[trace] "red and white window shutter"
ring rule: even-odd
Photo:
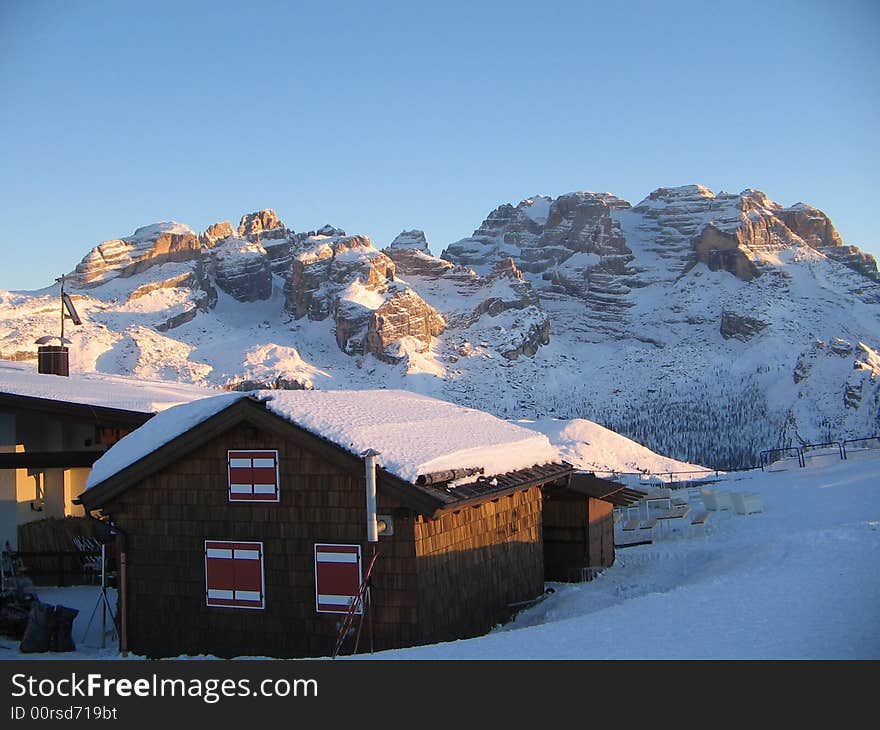
[[[230,502],[280,502],[279,477],[279,459],[277,450],[228,450],[228,493]]]
[[[265,608],[264,574],[263,567],[263,542],[254,542],[205,540],[206,601],[208,606],[260,609]]]
[[[315,544],[315,555],[316,607],[317,612],[338,613],[347,613],[358,592],[362,581],[361,564],[361,545],[329,544]],[[360,605],[356,613],[363,612]]]

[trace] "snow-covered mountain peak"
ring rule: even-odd
[[[84,285],[94,285],[118,276],[129,277],[155,265],[171,261],[187,261],[199,258],[201,243],[189,226],[174,222],[161,222],[138,228],[132,236],[105,241],[91,250],[76,267],[70,277],[73,283]]]
[[[209,248],[213,247],[217,242],[233,236],[237,236],[237,232],[232,226],[231,221],[223,221],[211,225],[200,235],[200,239],[204,247]]]
[[[271,239],[282,238],[286,236],[287,231],[283,223],[272,209],[263,209],[263,210],[241,216],[237,234],[255,240],[263,237]]]
[[[185,224],[173,221],[159,222],[137,228],[131,236],[121,239],[127,242],[154,242],[163,234],[194,235],[195,231],[189,226]]]
[[[638,204],[636,208],[667,206],[673,204],[678,204],[688,201],[698,201],[704,199],[715,199],[715,195],[708,187],[698,184],[691,184],[682,186],[657,188]]]
[[[517,207],[518,210],[522,210],[525,214],[529,218],[539,225],[545,224],[549,215],[552,202],[552,198],[545,196],[535,196],[521,201]]]
[[[424,231],[416,229],[411,230],[405,230],[396,236],[389,246],[392,249],[399,249],[418,250],[428,254],[430,253],[429,248]]]

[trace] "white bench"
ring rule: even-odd
[[[733,505],[730,492],[722,491],[702,490],[702,500],[706,510],[714,511],[729,510],[733,510]]]
[[[691,521],[691,525],[703,525],[707,522],[709,518],[711,513],[707,510],[703,510],[695,515]]]
[[[734,508],[737,514],[746,515],[763,512],[763,502],[760,494],[751,492],[733,492],[731,495]]]
[[[685,519],[689,516],[691,509],[689,505],[685,504],[685,505],[676,507],[665,512],[665,513],[658,515],[658,518],[663,521],[663,524],[668,526],[668,529],[672,529],[673,523],[683,523]]]

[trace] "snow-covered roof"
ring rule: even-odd
[[[0,394],[6,394],[45,399],[62,402],[132,411],[143,413],[156,413],[169,407],[218,394],[219,390],[178,383],[138,379],[124,376],[93,372],[89,373],[71,373],[69,377],[38,373],[34,364],[10,361],[0,361]]]
[[[488,413],[407,391],[385,389],[354,391],[263,391],[268,409],[301,427],[334,442],[355,455],[371,448],[381,453],[376,459],[380,466],[406,481],[414,482],[419,475],[452,469],[483,468],[485,476],[491,476],[546,463],[559,462],[559,454],[546,436],[502,420]]]
[[[170,408],[121,440],[96,462],[88,479],[87,488],[94,487],[249,394],[263,401],[268,410],[302,429],[334,443],[357,456],[369,448],[380,452],[377,462],[380,467],[408,482],[415,482],[419,475],[454,469],[482,468],[487,477],[543,464],[560,462],[559,454],[545,435],[504,421],[484,412],[402,390],[331,391],[303,390],[265,391],[230,393]]]

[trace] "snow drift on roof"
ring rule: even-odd
[[[673,459],[654,452],[634,441],[591,421],[583,419],[562,420],[554,419],[542,419],[535,421],[519,421],[523,426],[546,435],[554,446],[558,448],[564,460],[579,469],[596,472],[600,477],[612,472],[639,472],[655,474],[690,472],[692,477],[702,473],[712,475],[713,471],[699,465]]]
[[[307,430],[321,436],[358,455],[369,448],[379,451],[378,465],[408,482],[413,482],[421,474],[453,469],[482,467],[486,476],[504,473],[541,464],[559,461],[559,455],[546,436],[504,421],[484,412],[403,390],[366,390],[362,391],[263,391],[268,409]]]
[[[218,394],[219,390],[178,383],[147,380],[102,373],[71,373],[69,377],[37,373],[34,364],[8,361],[0,361],[0,393],[53,400],[63,402],[111,408],[147,413],[155,413],[169,407]]]

